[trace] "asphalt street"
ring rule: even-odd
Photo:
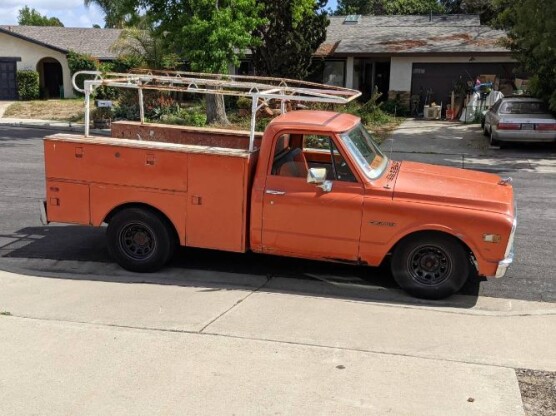
[[[116,279],[123,282],[139,282],[175,283],[181,271],[185,274],[200,273],[204,276],[224,272],[232,273],[230,279],[239,279],[237,284],[241,285],[241,275],[288,278],[287,291],[303,293],[306,280],[320,280],[356,297],[359,288],[375,288],[377,296],[386,297],[400,294],[389,274],[388,267],[367,268],[251,254],[237,254],[195,249],[181,249],[168,269],[172,271],[171,276],[163,271],[152,275],[135,275],[119,269],[109,258],[104,239],[104,230],[78,226],[40,225],[38,203],[44,195],[44,171],[42,138],[52,132],[44,130],[0,126],[0,210],[2,217],[0,224],[0,269],[26,274],[59,275],[70,271],[73,277],[81,273],[90,280]],[[556,302],[556,259],[552,242],[556,240],[556,152],[553,146],[520,147],[508,150],[490,148],[477,127],[434,124],[409,123],[382,146],[397,159],[410,159],[479,169],[513,177],[519,212],[519,224],[516,236],[516,260],[504,278],[495,280],[471,279],[462,291],[466,295]]]

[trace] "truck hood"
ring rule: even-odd
[[[393,198],[429,203],[433,203],[494,212],[513,215],[513,190],[511,185],[499,185],[501,178],[497,175],[471,170],[404,161],[401,164],[394,188]]]

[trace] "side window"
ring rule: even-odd
[[[278,176],[302,178],[306,180],[308,169],[307,163],[301,147],[301,135],[291,134],[284,134],[277,138],[273,155],[273,162],[271,171],[271,175]]]
[[[304,135],[303,140],[303,148],[308,167],[326,168],[327,172],[327,179],[348,182],[358,182],[345,159],[339,151],[332,138],[328,136],[318,135]]]

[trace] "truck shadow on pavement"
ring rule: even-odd
[[[125,283],[137,283],[200,287],[210,290],[224,290],[246,288],[263,291],[368,301],[415,305],[444,306],[462,308],[472,308],[477,302],[481,279],[475,275],[471,277],[458,295],[441,301],[429,301],[412,298],[397,287],[390,273],[388,260],[379,267],[357,266],[249,253],[243,254],[191,248],[180,248],[170,263],[161,271],[148,274],[132,273],[121,268],[110,259],[106,246],[104,229],[75,226],[50,226],[46,227],[28,227],[11,234],[0,235],[0,241],[9,241],[0,245],[0,270],[32,276],[54,278]]]

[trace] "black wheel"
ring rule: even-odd
[[[107,231],[108,249],[110,254],[122,268],[136,272],[152,272],[161,269],[172,255],[176,246],[174,234],[165,220],[155,213],[146,209],[134,208],[129,208],[118,213],[111,219]]]
[[[490,135],[490,139],[489,141],[491,146],[497,146],[499,145],[499,141],[495,139],[494,138],[493,132],[491,127]]]
[[[417,297],[431,299],[441,299],[456,293],[465,283],[470,273],[470,262],[467,254],[463,247],[454,237],[437,234],[419,234],[405,239],[396,247],[391,260],[391,268],[394,278],[402,289]]]

